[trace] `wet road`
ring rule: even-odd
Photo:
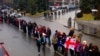
[[[28,38],[27,34],[23,34],[21,30],[18,29],[11,25],[5,24],[0,24],[0,30],[1,28],[0,35],[0,42],[4,42],[5,44],[4,45],[5,47],[8,51],[10,55],[11,56],[58,56],[58,55],[54,53],[52,47],[50,48],[46,48],[46,52],[45,55],[42,51],[41,54],[42,55],[38,55],[36,44],[34,39],[30,38]],[[24,19],[28,22],[29,21],[35,22],[33,21],[37,22],[38,26],[39,24],[42,25],[43,25],[51,28],[52,30],[52,34],[54,34],[54,31],[57,30],[61,31],[62,32],[66,32],[67,35],[69,31],[69,29],[65,27],[61,24],[54,21],[48,21],[44,20],[44,18],[43,17],[39,18],[34,18],[34,19],[30,17],[25,16],[27,17],[23,17],[20,19]],[[99,46],[99,48],[100,48],[99,44],[100,45],[99,41],[100,43],[100,39],[92,36],[84,35],[83,36],[82,40],[86,40],[89,44],[91,42]]]
[[[0,42],[4,42],[5,44],[4,45],[8,52],[9,52],[10,56],[56,56],[57,54],[52,51],[51,50],[50,48],[46,48],[46,53],[44,54],[41,49],[41,55],[38,55],[36,44],[34,39],[30,38],[27,37],[27,34],[24,34],[19,30],[13,26],[12,25],[4,24],[0,24],[0,30],[1,28],[0,35]]]

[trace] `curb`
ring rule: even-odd
[[[33,18],[38,18],[43,16],[44,15],[35,16],[29,15],[25,15]]]
[[[57,51],[53,51],[56,53],[60,56],[64,56],[64,55]],[[52,48],[47,45],[46,46],[46,47],[47,48]]]
[[[56,52],[57,54],[61,56],[65,56],[57,51]]]

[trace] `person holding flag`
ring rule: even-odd
[[[75,51],[74,53],[75,49],[76,43],[76,34],[75,34],[71,37],[70,42],[69,48],[71,56],[74,56]]]
[[[64,45],[65,51],[64,56],[67,56],[68,52],[68,47],[70,43],[71,36],[68,36],[65,41]]]
[[[74,56],[74,52],[76,44],[76,38],[74,37],[76,37],[75,33],[72,37],[70,36],[67,37],[64,45],[65,48],[70,50],[70,52],[71,56]]]

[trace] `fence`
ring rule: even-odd
[[[82,30],[84,33],[92,35],[99,37],[100,37],[100,21],[82,21],[84,20],[80,21],[82,20],[77,20],[78,26],[78,30]]]

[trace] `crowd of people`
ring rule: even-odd
[[[68,56],[68,51],[69,51],[71,56],[100,56],[100,52],[98,46],[91,43],[90,43],[88,46],[87,41],[84,40],[84,41],[81,40],[82,36],[82,32],[80,30],[78,34],[75,33],[73,28],[72,28],[67,36],[64,32],[62,33],[57,30],[56,29],[54,36],[53,34],[52,43],[55,51],[59,51],[61,53],[65,56]]]
[[[50,48],[52,44],[55,52],[59,52],[63,54],[64,56],[68,56],[68,51],[70,51],[70,55],[73,56],[100,56],[99,50],[98,46],[91,43],[90,43],[88,46],[86,41],[81,41],[82,35],[82,33],[80,32],[77,34],[75,33],[74,28],[71,28],[69,34],[64,33],[66,32],[61,32],[57,30],[55,30],[55,34],[54,32],[53,36],[51,36],[52,32],[50,28],[42,25],[39,25],[35,22],[30,22],[32,21],[28,22],[24,21],[26,20],[20,19],[19,19],[13,16],[14,17],[10,17],[9,15],[7,16],[0,16],[0,22],[2,23],[4,22],[8,24],[13,25],[18,28],[20,28],[23,32],[24,33],[28,33],[29,39],[30,37],[34,37],[34,38],[36,41],[37,48],[39,53],[40,53],[41,47],[42,45],[43,47],[43,51],[45,52],[46,45],[48,45]]]
[[[23,33],[28,34],[28,36],[29,38],[34,37],[35,41],[36,39],[36,44],[38,48],[38,52],[40,52],[41,44],[43,45],[43,49],[45,52],[45,47],[47,43],[49,47],[50,45],[51,47],[51,39],[50,41],[51,33],[52,33],[50,28],[42,25],[38,25],[36,24],[38,23],[34,22],[29,21],[31,22],[25,22],[27,21],[23,19],[19,19],[13,16],[6,15],[8,16],[4,15],[6,16],[0,16],[0,23],[6,23],[10,25],[12,25],[19,29],[21,29]],[[41,38],[41,42],[40,40]]]
[[[53,18],[54,15],[56,20],[57,18],[57,14],[58,16],[63,15],[67,12],[69,12],[67,10],[63,9],[60,11],[60,8],[59,11],[56,10],[54,11],[49,12],[51,11],[48,12],[44,12],[43,17],[44,15],[45,19],[52,20]]]

